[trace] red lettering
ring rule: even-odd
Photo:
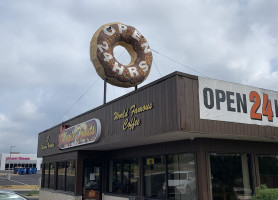
[[[254,103],[251,109],[250,114],[251,119],[260,120],[262,120],[262,116],[259,112],[258,114],[257,112],[260,106],[261,102],[260,97],[258,93],[254,91],[252,91],[249,96],[250,101],[253,102],[254,102]]]

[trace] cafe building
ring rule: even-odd
[[[278,188],[278,92],[186,74],[179,72],[174,72],[147,85],[42,132],[38,135],[38,157],[43,157],[40,200],[60,199],[91,200],[163,199],[188,200],[224,200],[251,199],[256,187],[264,183],[270,188]]]

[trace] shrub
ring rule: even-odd
[[[35,196],[39,194],[39,191],[35,190],[30,190],[32,191],[28,191],[27,195],[26,193],[25,196]]]
[[[274,189],[267,188],[267,186],[266,185],[262,185],[256,188],[256,193],[253,197],[252,200],[278,200],[278,188]]]

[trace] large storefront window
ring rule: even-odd
[[[110,161],[110,173],[109,188],[109,192],[119,193],[136,195],[137,193],[138,195],[138,186],[139,174],[138,159],[136,158],[130,158],[132,159],[116,160]]]
[[[129,159],[123,160],[123,193],[131,194],[136,195],[134,194],[138,194],[138,188],[139,172],[138,163],[138,159],[134,158],[133,159]]]
[[[211,195],[211,199],[216,200],[228,199],[231,200],[244,199],[248,200],[252,198],[251,179],[250,156],[246,154],[218,154],[212,153],[214,154],[210,154],[210,165]]]
[[[194,154],[180,154],[178,155],[169,155],[167,160],[168,176],[168,198],[171,199],[178,199],[195,200],[196,198],[196,187],[195,166],[195,158]]]
[[[165,175],[166,169],[166,163],[165,156],[159,156],[155,157],[146,157],[144,160],[144,177],[145,195],[146,197],[155,198],[165,198],[166,196],[166,173]]]
[[[66,164],[66,191],[69,191],[74,192],[75,184],[75,174],[76,168],[75,163],[77,162],[73,161],[67,161]]]
[[[110,161],[110,179],[109,184],[110,182],[109,192],[120,193],[122,193],[122,181],[121,164],[121,160],[117,160],[115,161]]]
[[[75,184],[75,170],[76,161],[63,161],[65,162],[60,162],[54,163],[56,162],[48,163],[44,163],[44,167],[42,185],[43,188],[48,188],[60,190],[74,192]],[[56,184],[55,181],[55,177],[57,177]],[[56,166],[57,168],[57,174],[56,171]]]
[[[66,166],[66,162],[58,162],[57,166],[58,168],[57,186],[57,189],[60,190],[65,190],[65,174]]]
[[[45,163],[44,166],[44,175],[43,186],[44,188],[48,188],[49,186],[49,163]]]
[[[84,161],[84,171],[83,190],[83,199],[86,200],[101,200],[102,198],[102,178],[101,173],[102,171],[101,167],[101,163],[97,162],[90,161],[88,160],[89,161]]]
[[[54,189],[56,188],[54,188],[55,186],[55,180],[54,182],[55,176],[55,164],[57,163],[52,162],[54,163],[50,163],[49,166],[50,170],[48,171],[50,172],[49,179],[49,188]]]
[[[261,184],[265,184],[270,188],[278,188],[278,155],[271,155],[267,156],[258,156],[259,170],[260,178],[260,182]]]
[[[196,200],[196,188],[195,165],[195,154],[178,154],[176,155],[161,156],[151,157],[146,157],[144,160],[144,180],[145,196],[151,198],[159,199],[192,200]]]

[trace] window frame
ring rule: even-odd
[[[159,199],[157,198],[148,197],[146,196],[145,185],[145,177],[144,172],[145,174],[145,169],[144,162],[145,164],[145,159],[151,157],[156,157],[160,156],[164,157],[165,161],[165,173],[166,191],[166,199],[169,199],[168,182],[168,174],[169,176],[168,167],[168,162],[169,164],[168,156],[180,155],[187,154],[192,154],[195,162],[194,166],[194,170],[196,182],[196,196],[198,199],[198,185],[197,180],[198,182],[197,175],[197,164],[198,166],[197,159],[197,152],[184,152],[182,153],[176,153],[157,155],[147,155],[142,157],[142,169],[143,173],[142,180],[143,193],[142,194],[145,198],[146,199]]]
[[[113,171],[112,169],[112,175],[110,174],[110,170],[109,172],[108,179],[108,191],[112,191],[108,193],[114,193],[124,195],[132,195],[136,196],[139,195],[140,179],[140,158],[138,157],[134,157],[130,158],[114,159],[109,160],[109,163],[112,162]],[[128,172],[128,179],[129,183],[128,184],[130,187],[131,183],[131,165],[135,159],[136,160],[137,160],[136,164],[137,164],[138,175],[137,184],[136,194],[129,191],[127,192],[123,192],[124,186],[124,170],[124,166],[126,163],[129,167]],[[118,164],[120,164],[120,170],[119,170],[121,174],[120,173],[121,182],[120,187],[121,185],[121,193],[119,193],[113,192],[113,186],[114,163]],[[109,188],[110,184],[110,176],[113,176],[112,177],[112,184],[111,186],[112,188]],[[110,163],[109,166],[110,168]]]

